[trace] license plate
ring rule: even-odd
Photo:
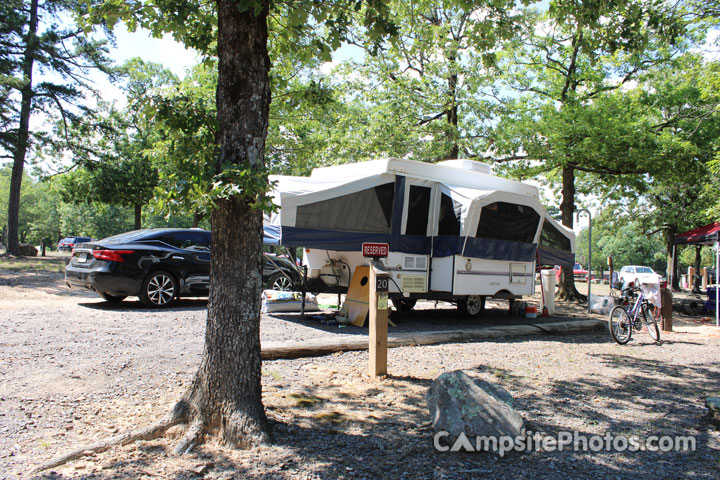
[[[78,263],[86,263],[87,259],[87,253],[80,253],[77,258]]]

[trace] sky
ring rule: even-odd
[[[166,35],[162,38],[153,38],[147,30],[138,30],[134,32],[129,32],[123,23],[119,23],[114,30],[116,38],[116,47],[110,49],[109,56],[117,65],[121,65],[131,58],[139,57],[148,61],[162,64],[180,78],[184,77],[187,70],[199,62],[200,58],[196,52],[186,48],[181,44],[172,39],[171,35]],[[103,75],[99,74],[94,77],[97,88],[102,92],[104,100],[116,100],[121,106],[124,102],[124,96],[118,87],[113,85]]]

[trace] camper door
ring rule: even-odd
[[[412,246],[414,243],[417,251],[425,250],[433,234],[435,214],[434,208],[438,187],[437,182],[406,178],[404,191],[403,208],[400,231],[402,236],[402,244]],[[430,264],[430,255],[426,253],[391,253],[388,263],[393,272],[401,292],[406,293],[426,293],[428,289],[428,276]]]

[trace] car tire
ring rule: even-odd
[[[111,295],[107,293],[103,292],[98,292],[98,293],[105,301],[113,303],[118,303],[123,301],[128,296],[124,295]]]
[[[140,297],[141,302],[147,307],[154,308],[162,308],[170,306],[174,302],[177,297],[178,291],[178,284],[173,275],[166,271],[158,270],[151,273],[143,282]]]
[[[294,284],[293,280],[287,275],[281,272],[275,272],[269,279],[267,285],[269,289],[276,290],[285,291],[289,291],[293,290]]]

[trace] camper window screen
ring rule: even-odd
[[[421,235],[425,236],[427,233],[427,229],[431,192],[431,188],[412,185],[409,191],[409,200],[407,210],[407,215],[406,234],[411,235]]]
[[[454,201],[451,197],[445,194],[442,194],[441,199],[438,232],[439,235],[460,235],[460,218],[462,206],[459,202]]]
[[[532,243],[541,217],[535,210],[528,206],[502,202],[496,202],[483,207],[480,216],[476,237]]]
[[[547,221],[543,221],[543,228],[541,234],[541,245],[567,251],[571,250],[570,240],[564,235],[553,225]]]
[[[297,207],[296,227],[312,228],[347,231],[378,233],[390,233],[392,209],[394,194],[394,182],[334,198]]]

